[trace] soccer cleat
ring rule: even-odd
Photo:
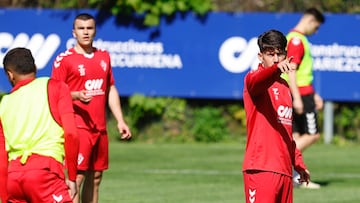
[[[307,185],[306,182],[304,182],[300,184],[299,183],[299,188],[306,189],[319,189],[321,188],[320,184],[315,183],[310,181]]]

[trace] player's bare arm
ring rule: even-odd
[[[110,86],[108,103],[111,111],[117,121],[117,127],[120,134],[121,139],[130,139],[131,137],[131,132],[123,117],[121,106],[121,104],[119,94],[116,87],[113,85],[111,86]]]
[[[323,100],[321,96],[319,94],[315,93],[314,95],[314,99],[316,107],[317,110],[321,110],[323,107]]]
[[[290,89],[293,99],[293,108],[297,114],[302,114],[304,110],[303,108],[303,104],[299,90],[297,85],[296,71],[292,71],[287,73],[289,77],[289,85]],[[297,70],[298,68],[298,64],[291,62],[292,69]]]

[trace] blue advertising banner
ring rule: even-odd
[[[299,20],[301,13],[228,13],[214,12],[201,19],[190,13],[178,16],[170,22],[163,18],[158,27],[146,28],[135,24],[131,22],[123,23],[123,19],[118,19],[110,15],[104,15],[95,10],[58,10],[36,9],[0,9],[0,69],[3,69],[2,64],[3,57],[9,49],[20,46],[29,48],[34,55],[38,70],[38,76],[50,76],[51,68],[56,55],[74,45],[75,41],[72,35],[72,25],[74,17],[81,12],[89,12],[97,18],[97,36],[94,42],[96,47],[108,50],[111,55],[113,70],[117,87],[122,96],[130,96],[136,93],[140,93],[150,96],[163,96],[193,98],[238,99],[242,98],[244,76],[252,68],[256,68],[258,63],[257,56],[258,49],[256,44],[257,36],[269,29],[277,29],[286,34]],[[326,14],[326,23],[319,29],[318,33],[310,37],[315,65],[315,88],[325,100],[334,101],[360,101],[360,44],[360,14]],[[10,87],[4,73],[0,73],[0,91],[9,91]]]

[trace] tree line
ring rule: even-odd
[[[63,9],[72,8],[76,9],[87,8],[97,9],[111,13],[116,16],[132,16],[135,14],[142,16],[143,24],[146,26],[156,26],[160,23],[160,18],[164,16],[169,17],[173,16],[176,12],[193,12],[198,15],[202,16],[211,11],[240,12],[251,12],[255,11],[266,12],[301,12],[310,7],[316,7],[323,12],[340,13],[360,13],[360,0],[124,0],[120,1],[114,0],[109,0],[105,1],[101,0],[2,0],[0,3],[0,7],[40,8],[58,8]]]

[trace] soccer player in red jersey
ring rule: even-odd
[[[258,44],[260,51],[257,56],[261,62],[256,70],[252,70],[245,76],[244,83],[244,105],[246,113],[247,123],[247,141],[243,165],[244,185],[246,203],[290,203],[293,201],[292,166],[298,171],[301,176],[300,181],[308,182],[310,177],[309,173],[303,161],[301,153],[297,148],[292,136],[292,101],[290,89],[286,81],[279,76],[283,73],[294,71],[290,66],[291,58],[286,58],[286,49],[287,41],[284,35],[280,32],[276,30],[270,30],[258,36]]]
[[[53,65],[52,73],[52,77],[65,82],[70,88],[75,114],[75,118],[79,134],[80,143],[78,159],[78,166],[77,183],[78,189],[83,188],[80,195],[78,195],[74,201],[76,203],[81,201],[85,203],[91,202],[95,203],[98,202],[98,194],[103,171],[108,168],[108,136],[106,126],[106,106],[108,105],[117,122],[117,127],[122,139],[128,139],[132,136],[129,128],[124,120],[121,107],[119,94],[114,84],[114,80],[110,60],[110,54],[106,51],[93,47],[93,42],[96,32],[96,25],[94,17],[85,13],[76,16],[73,25],[73,35],[76,39],[75,46],[58,55]]]
[[[76,182],[78,146],[79,142],[75,122],[70,91],[64,82],[44,77],[36,78],[36,67],[30,50],[23,48],[15,48],[7,52],[3,60],[4,69],[13,88],[9,94],[3,96],[0,105],[0,153],[1,157],[0,180],[0,193],[2,202],[24,203],[29,202],[35,202],[39,203],[52,202],[60,203],[71,202],[77,192]],[[68,172],[66,179],[64,171],[64,158],[66,162]]]
[[[288,56],[293,56],[291,63],[296,71],[291,72],[282,76],[287,79],[290,87],[293,98],[294,117],[293,124],[293,135],[299,150],[303,152],[306,149],[320,139],[317,111],[323,108],[323,101],[320,95],[316,93],[313,84],[313,60],[311,54],[311,48],[307,37],[315,33],[319,28],[321,24],[325,22],[325,18],[321,12],[315,8],[310,8],[306,10],[296,26],[287,34],[288,44],[287,48]],[[320,189],[320,184],[312,182],[306,185],[297,182],[298,177],[295,173],[294,178],[295,186],[299,186],[301,188],[316,189]]]

